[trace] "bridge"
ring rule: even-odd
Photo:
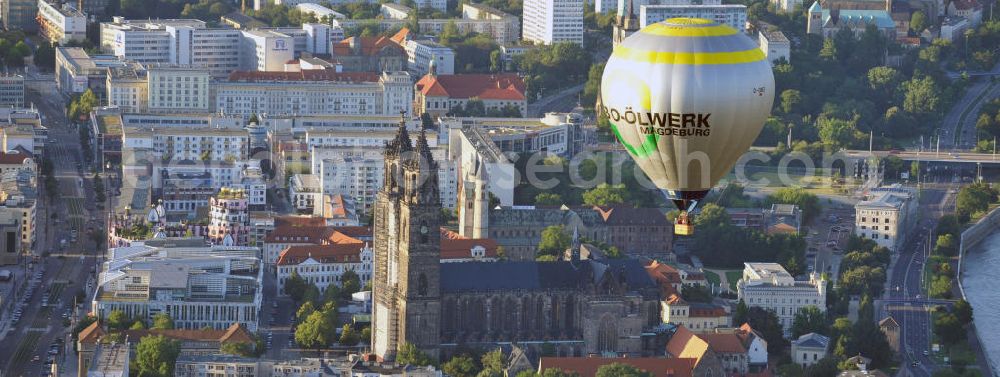
[[[890,156],[894,156],[907,161],[918,161],[952,163],[1000,164],[1000,154],[970,152],[962,151],[889,151],[874,151],[846,150],[841,152],[846,156],[857,159],[878,158],[885,158]]]

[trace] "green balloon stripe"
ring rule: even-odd
[[[617,124],[609,121],[609,122],[614,133],[617,138],[632,156],[637,157],[646,157],[657,151],[659,135],[655,134],[646,135],[643,143],[637,148],[626,141],[621,135]]]

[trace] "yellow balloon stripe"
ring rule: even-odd
[[[720,25],[700,27],[694,27],[683,25],[670,24],[661,22],[650,25],[640,30],[639,33],[657,36],[686,37],[711,37],[736,35],[738,31],[726,25]]]
[[[658,64],[693,65],[706,65],[739,64],[761,61],[765,59],[765,55],[761,50],[756,48],[742,51],[726,52],[673,52],[653,51],[631,48],[619,45],[612,53],[615,58],[638,62]]]

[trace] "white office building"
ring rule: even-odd
[[[223,77],[233,70],[269,70],[282,71],[285,63],[301,52],[328,53],[331,38],[336,34],[334,28],[320,24],[305,24],[300,28],[276,28],[245,31],[229,28],[207,28],[204,21],[187,19],[127,20],[117,17],[111,22],[101,23],[101,47],[105,52],[112,53],[116,56],[141,63],[165,63],[205,68],[215,77]]]
[[[893,251],[897,251],[906,240],[906,235],[916,222],[918,205],[915,193],[902,187],[890,187],[871,190],[868,199],[855,204],[855,234],[860,237],[873,240],[880,246],[886,247]]]
[[[128,246],[109,249],[106,261],[102,265],[92,303],[92,311],[100,318],[106,319],[113,310],[121,310],[130,318],[143,320],[148,324],[156,314],[164,313],[170,315],[177,329],[199,329],[205,327],[222,330],[238,322],[252,332],[257,331],[262,295],[262,268],[257,247],[207,246],[201,239],[153,239]]]
[[[523,27],[522,38],[527,41],[531,41],[538,44],[551,44],[559,42],[570,42],[582,45],[584,30],[583,17],[584,5],[582,0],[528,0],[523,3]]]
[[[155,112],[184,112],[207,113],[210,109],[209,83],[210,79],[208,71],[188,66],[152,66],[147,70],[148,94],[148,110]]]
[[[15,108],[20,108],[25,107],[25,101],[24,97],[25,91],[24,80],[24,76],[15,74],[11,75],[5,73],[0,75],[0,107]]]
[[[433,61],[436,74],[450,75],[454,74],[455,52],[450,48],[429,40],[407,40],[404,46],[407,54],[407,70],[415,77],[421,77],[430,72],[431,62]]]
[[[784,60],[785,62],[790,63],[790,43],[786,36],[779,30],[768,30],[763,28],[758,33],[758,41],[760,49],[765,55],[767,59],[773,66],[776,61]]]
[[[241,67],[248,70],[263,71],[283,71],[285,63],[294,57],[294,39],[287,35],[269,30],[251,30],[242,32],[243,37],[241,41]]]
[[[791,276],[779,263],[744,263],[745,266],[741,280],[737,283],[738,297],[751,307],[756,306],[774,312],[778,318],[786,334],[789,334],[796,314],[800,309],[810,306],[815,306],[821,311],[825,311],[826,306],[827,282],[815,273],[811,273],[809,281],[800,281]]]
[[[660,22],[672,18],[701,18],[713,20],[722,24],[728,25],[741,32],[745,32],[747,19],[747,9],[745,5],[735,4],[722,4],[718,5],[644,5],[640,7],[639,15],[640,21],[640,27],[643,28],[650,24]]]
[[[316,3],[299,3],[293,7],[302,13],[312,15],[317,19],[322,21],[325,17],[329,20],[348,18],[343,14],[335,11],[329,8]]]
[[[39,32],[48,42],[52,43],[65,44],[72,40],[76,40],[81,41],[86,39],[86,34],[87,18],[85,14],[69,4],[65,4],[51,3],[47,0],[38,0],[38,15],[37,20],[39,24]]]
[[[273,115],[318,115],[333,114],[356,115],[397,115],[401,112],[412,113],[413,89],[409,74],[405,72],[385,72],[380,74],[367,72],[337,72],[333,70],[305,70],[298,72],[233,72],[227,81],[215,83],[215,112],[246,115],[265,113]]]
[[[285,284],[294,272],[308,283],[317,287],[322,294],[330,286],[343,286],[342,276],[348,271],[353,271],[359,278],[362,287],[371,279],[372,271],[372,259],[373,253],[370,244],[345,235],[337,238],[337,242],[323,245],[307,245],[289,246],[281,252],[276,264],[276,270],[278,290],[279,295],[287,295],[284,289]]]

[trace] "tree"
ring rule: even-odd
[[[129,328],[131,330],[143,330],[146,328],[144,323],[140,320],[135,320]]]
[[[44,43],[39,43],[33,55],[33,60],[35,65],[48,69],[53,69],[55,64],[55,49],[51,44],[42,42]]]
[[[453,357],[441,366],[442,371],[449,376],[456,377],[474,377],[478,372],[476,363],[473,358],[466,354],[461,354]]]
[[[132,321],[126,315],[123,311],[119,310],[114,310],[109,313],[107,320],[108,326],[111,329],[119,330],[123,330],[129,327]]]
[[[355,293],[359,292],[362,288],[359,276],[352,270],[347,270],[342,274],[341,279],[341,288],[340,288],[342,296],[346,299],[348,299]]]
[[[816,122],[816,127],[819,131],[820,140],[834,150],[838,150],[850,147],[858,142],[864,135],[860,134],[856,127],[855,121],[836,118],[832,118],[824,116],[820,116]]]
[[[966,217],[979,212],[984,212],[989,208],[989,204],[997,200],[997,191],[985,184],[977,183],[963,187],[959,192],[956,199],[956,210],[960,217]]]
[[[963,340],[964,340],[966,333],[960,320],[953,313],[946,313],[936,318],[933,325],[935,334],[946,344],[955,344]]]
[[[564,226],[560,225],[552,225],[543,229],[541,233],[541,239],[538,245],[538,255],[558,256],[561,257],[563,252],[569,247],[572,241],[570,235],[566,233]]]
[[[484,372],[488,371],[503,375],[503,372],[506,367],[505,357],[502,351],[499,348],[483,354],[480,360]]]
[[[180,343],[160,335],[156,336],[146,336],[141,339],[136,347],[135,361],[139,376],[143,376],[166,377],[173,376],[174,367],[176,360],[180,353]]]
[[[305,301],[299,308],[296,312],[296,318],[301,320],[309,317],[312,313],[316,311],[315,306],[312,301]]]
[[[292,298],[293,301],[297,302],[301,302],[306,289],[307,283],[295,270],[293,270],[290,277],[286,281],[284,287],[284,293]]]
[[[341,335],[339,339],[339,343],[343,346],[353,347],[358,344],[360,340],[360,336],[356,330],[349,324],[345,324],[342,328]]]
[[[610,185],[606,183],[601,183],[598,186],[583,193],[583,200],[584,204],[592,206],[610,206],[625,203],[628,197],[628,192],[624,184]]]
[[[808,367],[805,372],[806,375],[812,377],[836,377],[840,371],[838,367],[837,359],[832,357],[824,357],[814,364]]]
[[[397,364],[401,365],[424,366],[433,365],[433,362],[427,354],[422,351],[416,346],[411,343],[404,343],[397,352],[396,360]]]
[[[940,96],[940,92],[937,88],[932,77],[925,75],[922,79],[914,78],[903,83],[904,96],[903,107],[907,112],[918,114],[927,114],[936,113],[940,108],[942,101]]]
[[[803,222],[809,222],[815,216],[821,212],[821,207],[817,196],[801,188],[790,187],[779,189],[767,197],[767,201],[771,203],[792,204],[797,205],[802,212]]]
[[[973,318],[973,308],[968,302],[963,299],[958,299],[960,300],[956,301],[953,307],[953,312],[958,320],[963,325],[967,325],[972,322]]]
[[[911,31],[918,34],[922,32],[927,28],[927,18],[925,14],[921,11],[916,11],[911,15],[911,19],[909,25]]]
[[[818,307],[810,305],[802,308],[795,314],[792,327],[792,337],[795,338],[808,333],[816,333],[824,335],[828,334],[826,316]]]
[[[564,204],[561,195],[556,193],[546,192],[542,192],[535,196],[535,205],[544,206],[556,206]]]
[[[791,114],[796,112],[802,102],[802,97],[800,91],[793,89],[788,89],[781,92],[781,104],[783,112],[787,114]]]
[[[254,356],[254,352],[253,348],[250,343],[244,342],[225,342],[220,345],[220,353],[239,356],[244,357],[250,357]]]
[[[883,66],[880,66],[869,69],[867,76],[868,86],[876,95],[879,103],[886,104],[892,101],[896,91],[902,80],[902,75],[894,68]]]
[[[749,311],[749,307],[747,305],[744,300],[740,299],[737,304],[736,308],[733,313],[733,321],[732,325],[735,327],[738,327],[747,322],[748,315]]]
[[[769,353],[780,354],[787,345],[787,341],[784,339],[783,328],[779,320],[773,311],[766,310],[760,307],[754,306],[749,308],[746,317],[746,322],[755,330],[759,332],[766,342]]]
[[[152,322],[152,329],[162,329],[160,330],[174,329],[174,322],[170,315],[166,313],[159,313],[153,317]]]
[[[938,236],[937,240],[936,240],[934,252],[941,255],[949,256],[953,256],[957,250],[957,244],[956,237],[951,234],[943,234]]]
[[[627,364],[619,363],[613,363],[600,366],[595,375],[595,377],[652,377],[652,375],[646,371]]]
[[[307,348],[319,349],[328,345],[332,342],[336,333],[334,325],[322,311],[314,311],[303,321],[297,326],[294,334],[295,342]]]

